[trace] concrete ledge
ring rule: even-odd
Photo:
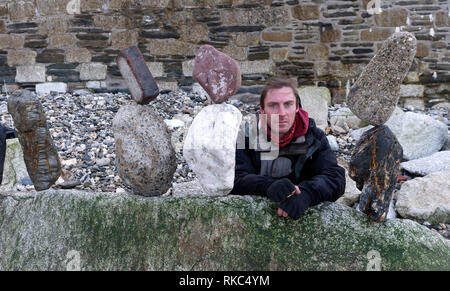
[[[276,214],[276,205],[265,198],[242,196],[212,197],[191,195],[184,196],[147,198],[128,194],[98,193],[69,190],[46,190],[35,194],[21,193],[0,193],[0,270],[65,270],[74,266],[76,258],[79,262],[78,267],[83,270],[364,270],[372,264],[367,256],[370,251],[380,253],[379,267],[383,270],[450,270],[450,244],[439,235],[412,221],[395,219],[379,224],[370,223],[365,215],[345,206],[334,203],[324,203],[308,210],[302,218],[296,221],[279,218]]]

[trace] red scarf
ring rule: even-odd
[[[308,127],[309,123],[308,114],[306,111],[299,107],[296,113],[295,117],[295,121],[290,129],[279,141],[275,138],[271,136],[271,130],[269,126],[263,126],[266,130],[268,137],[281,147],[283,147],[290,143],[292,139],[296,139],[296,138],[306,134]]]

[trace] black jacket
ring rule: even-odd
[[[272,199],[276,202],[280,202],[279,207],[286,211],[290,217],[295,219],[299,218],[308,207],[316,205],[324,201],[336,201],[345,191],[345,170],[337,164],[335,153],[331,149],[324,133],[321,129],[317,128],[313,119],[309,118],[309,127],[305,137],[305,141],[308,146],[305,154],[296,155],[293,165],[294,174],[287,177],[293,185],[298,185],[301,191],[301,195],[296,195],[284,201],[279,201]],[[236,149],[236,161],[234,187],[230,194],[247,195],[258,195],[273,198],[271,195],[276,190],[269,187],[274,183],[278,189],[287,188],[280,185],[283,181],[279,179],[264,175],[260,175],[261,163],[261,152],[248,148],[248,134],[246,134],[246,149]],[[290,184],[286,177],[284,180]],[[290,193],[283,193],[284,196]]]

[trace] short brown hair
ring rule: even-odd
[[[260,105],[264,110],[264,101],[267,94],[269,90],[274,89],[278,89],[283,87],[287,87],[291,88],[296,98],[296,107],[301,107],[301,102],[297,91],[297,87],[294,81],[285,77],[276,77],[269,79],[269,80],[263,89],[261,93],[260,100]]]

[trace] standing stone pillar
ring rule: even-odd
[[[51,187],[59,177],[61,173],[61,166],[58,154],[47,126],[46,117],[42,105],[35,95],[31,92],[26,90],[17,90],[8,99],[8,110],[12,117],[14,122],[14,126],[17,130],[18,136],[24,155],[24,159],[27,170],[36,190],[45,190]]]
[[[399,164],[403,155],[403,150],[394,134],[384,124],[392,114],[397,104],[399,97],[400,86],[408,71],[415,55],[417,42],[413,34],[406,32],[401,32],[394,34],[384,42],[381,48],[376,55],[364,69],[362,73],[350,90],[347,101],[349,107],[356,116],[375,127],[365,133],[357,143],[350,162],[350,177],[356,181],[358,189],[362,190],[360,200],[359,209],[368,215],[371,220],[382,221],[386,218],[399,172]]]
[[[235,158],[236,142],[242,117],[241,111],[229,104],[222,104],[241,87],[241,75],[238,63],[232,58],[209,45],[203,45],[196,53],[193,76],[206,91],[215,104],[207,106],[200,111],[194,119],[186,137],[183,149],[183,154],[189,166],[197,176],[205,192],[210,195],[225,195],[231,192],[234,184],[235,168]]]

